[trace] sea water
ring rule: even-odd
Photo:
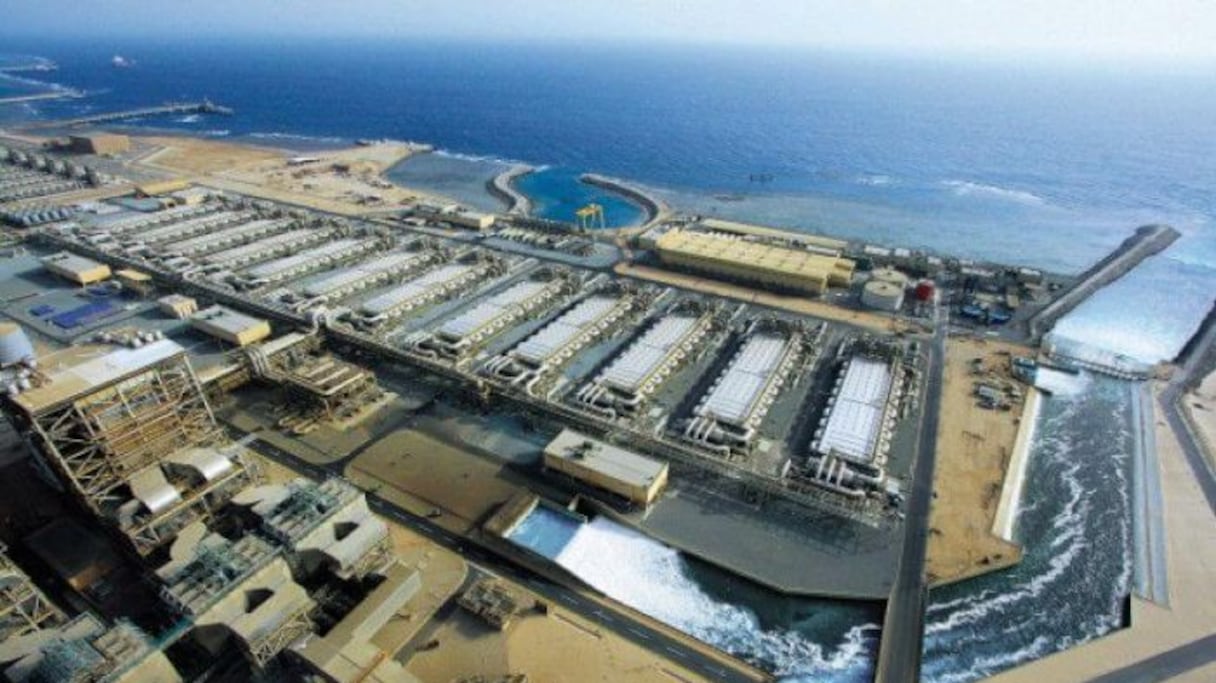
[[[40,54],[61,63],[54,81],[91,93],[86,99],[50,101],[0,110],[0,118],[63,117],[208,96],[237,110],[235,117],[186,117],[133,124],[296,147],[332,145],[367,136],[430,141],[455,158],[511,160],[559,170],[523,181],[546,216],[569,221],[570,207],[596,198],[610,208],[619,197],[572,185],[583,171],[634,180],[683,210],[1069,273],[1082,272],[1144,223],[1169,223],[1184,233],[1178,243],[1085,303],[1056,328],[1065,337],[1152,362],[1175,355],[1216,297],[1216,76],[1211,68],[1030,64],[760,50],[628,46],[504,45],[322,40],[188,44],[143,41],[121,47],[139,66],[114,70],[111,43],[11,41],[5,49]],[[1074,391],[1058,390],[1041,408],[1016,535],[1028,554],[1017,568],[932,592],[926,641],[925,673],[935,681],[971,680],[1116,628],[1129,583],[1127,487],[1131,385],[1082,375]],[[627,602],[663,612],[663,618],[790,677],[864,677],[873,653],[872,617],[844,612],[823,629],[814,617],[832,609],[764,610],[669,548],[592,523],[571,537],[571,554],[585,543],[605,544],[634,580],[623,584],[573,553],[565,558]],[[421,188],[482,184],[492,168],[481,168],[456,180],[451,169],[409,177]],[[649,601],[660,585],[666,600]]]
[[[601,516],[581,525],[569,516],[538,506],[508,536],[511,540],[548,557],[602,593],[690,635],[792,681],[870,681],[879,640],[881,609],[876,605],[784,597],[692,559],[646,535]]]

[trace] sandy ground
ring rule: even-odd
[[[426,683],[448,683],[461,677],[474,675],[493,676],[507,672],[527,674],[530,681],[549,683],[624,683],[698,681],[707,680],[651,652],[602,630],[594,624],[551,604],[547,615],[531,612],[515,621],[506,633],[494,630],[462,610],[455,611],[435,634],[439,647],[414,655],[406,667]]]
[[[1198,388],[1183,399],[1184,406],[1199,435],[1206,443],[1208,457],[1216,468],[1216,371],[1207,376]]]
[[[347,468],[346,477],[416,514],[424,514],[436,507],[444,511],[442,522],[448,528],[463,534],[485,520],[493,510],[523,489],[507,479],[501,465],[414,430],[399,430],[381,439],[353,460]]]
[[[751,288],[648,266],[622,264],[615,266],[615,271],[620,275],[658,282],[700,292],[707,293],[786,310],[819,318],[852,324],[883,332],[916,329],[891,317],[868,312],[845,309],[831,304],[803,297],[774,294]]]
[[[436,203],[452,203],[445,198],[395,185],[382,178],[381,174],[396,163],[418,152],[418,148],[400,143],[386,143],[304,154],[318,161],[292,166],[287,163],[292,153],[278,149],[183,137],[149,137],[142,140],[162,147],[134,163],[139,166],[180,175],[195,182],[217,188],[342,214],[353,215],[405,205],[418,200]],[[337,165],[344,166],[346,170],[336,170]]]
[[[1078,647],[1017,668],[991,679],[1000,683],[1036,683],[1085,680],[1116,670],[1216,633],[1216,600],[1211,599],[1211,589],[1216,583],[1216,521],[1175,437],[1164,421],[1158,415],[1156,439],[1161,469],[1168,558],[1169,608],[1132,598],[1132,627]],[[1216,679],[1215,662],[1168,679],[1182,682],[1209,683]]]
[[[932,585],[941,585],[1016,564],[1023,554],[1020,547],[993,534],[992,527],[1022,414],[1024,400],[1014,400],[1008,412],[981,408],[973,395],[974,382],[982,378],[971,373],[971,359],[982,358],[988,383],[1013,383],[1008,373],[1009,357],[1001,352],[1023,355],[1030,352],[1024,347],[991,341],[951,338],[947,345],[940,421],[938,428],[938,450],[926,564],[926,570]],[[1018,384],[1025,396],[1028,387]]]

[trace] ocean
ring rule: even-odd
[[[69,116],[207,96],[238,111],[234,117],[178,117],[134,124],[305,149],[381,137],[429,142],[440,150],[395,168],[390,177],[490,210],[497,205],[483,191],[485,181],[513,162],[540,169],[520,183],[546,217],[569,221],[576,206],[599,201],[614,226],[639,221],[637,206],[576,181],[585,171],[629,179],[687,211],[1070,273],[1082,271],[1145,223],[1170,223],[1184,235],[1177,243],[1092,298],[1058,325],[1059,335],[1152,362],[1172,357],[1190,336],[1216,296],[1216,69],[981,61],[694,47],[291,41],[83,43],[34,40],[6,44],[5,51],[47,57],[62,67],[46,79],[88,92],[88,98],[0,107],[0,120]],[[1026,547],[1026,561],[1014,570],[932,592],[924,671],[931,681],[969,681],[1117,628],[1129,580],[1126,490],[1133,386],[1083,375],[1074,390],[1058,392],[1043,404],[1015,534]],[[856,680],[870,672],[876,639],[868,616],[822,606],[780,608],[778,597],[721,589],[722,582],[661,547],[599,533],[590,539],[619,544],[626,566],[655,567],[654,580],[673,596],[654,605],[671,621],[797,680]],[[624,602],[649,600],[651,585],[612,585]],[[30,83],[0,78],[0,93],[29,91]],[[137,62],[132,69],[114,69],[109,62],[116,52]]]

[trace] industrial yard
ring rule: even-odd
[[[70,595],[73,616],[51,607],[18,635],[44,631],[100,650],[102,639],[158,637],[139,660],[171,681],[230,674],[214,658],[232,653],[242,675],[310,674],[317,680],[447,680],[527,675],[513,680],[593,680],[629,670],[627,680],[765,680],[766,674],[608,599],[511,534],[536,510],[560,511],[577,525],[602,516],[775,593],[892,606],[900,586],[921,580],[918,568],[900,567],[906,539],[926,520],[908,517],[921,463],[937,455],[925,571],[931,584],[955,581],[1016,563],[1021,551],[1000,532],[1020,483],[1018,446],[1035,400],[1013,361],[1029,351],[993,337],[1023,338],[1020,325],[1047,306],[1056,276],[663,212],[654,224],[610,241],[573,225],[480,213],[379,183],[382,170],[421,147],[384,143],[302,157],[187,140],[149,138],[110,153],[99,171],[63,151],[38,150],[16,141],[0,149],[0,215],[8,225],[0,267],[0,367],[5,415],[31,446],[29,469],[62,489],[77,525],[154,588],[134,637],[107,623],[111,601]],[[6,641],[2,662],[31,671],[51,656],[38,638]],[[4,536],[18,560],[33,554],[22,546],[43,519],[29,518]],[[114,175],[115,156],[138,150],[138,183]],[[583,661],[570,674],[551,652],[554,642]],[[87,161],[118,139],[85,136]],[[947,307],[962,318],[948,343]],[[668,642],[665,654],[642,642]]]

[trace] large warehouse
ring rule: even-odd
[[[776,246],[729,236],[677,229],[673,229],[662,235],[654,242],[661,261],[665,264],[705,273],[712,276],[758,284],[780,290],[816,295],[822,294],[831,286],[848,286],[852,279],[854,263],[848,259],[815,253],[806,250]]]

